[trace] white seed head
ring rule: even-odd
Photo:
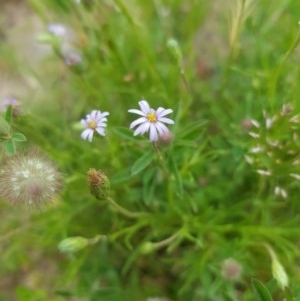
[[[2,162],[0,177],[0,196],[5,200],[13,204],[27,204],[40,206],[52,200],[61,186],[61,176],[53,162],[47,158],[47,157],[36,150],[32,150],[26,153],[21,153],[5,158],[3,164]]]

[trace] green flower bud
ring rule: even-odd
[[[155,245],[151,242],[146,242],[142,244],[140,250],[141,253],[144,254],[148,254],[155,250],[156,249]]]
[[[61,252],[66,253],[73,253],[78,251],[86,247],[89,243],[88,239],[81,237],[77,236],[79,237],[70,237],[63,240],[59,243],[58,248]]]
[[[272,262],[272,274],[273,276],[277,281],[280,286],[283,290],[287,287],[288,287],[289,280],[284,268],[278,259],[276,254],[272,248],[269,245],[265,244],[264,244],[270,255]]]
[[[272,272],[273,276],[277,281],[282,289],[285,289],[285,287],[288,287],[288,277],[283,266],[282,265],[275,256],[272,259]]]
[[[99,200],[105,200],[109,197],[110,191],[110,182],[109,180],[101,170],[97,171],[98,170],[91,168],[93,169],[89,169],[88,173],[88,182],[90,189],[91,194],[96,198]]]
[[[175,39],[169,39],[167,42],[167,46],[169,50],[170,54],[177,64],[180,68],[182,64],[182,53],[180,47],[178,43]]]

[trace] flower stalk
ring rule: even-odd
[[[144,216],[148,213],[142,212],[132,212],[128,210],[121,206],[110,197],[107,200],[107,201],[116,211],[129,218],[133,218],[134,219],[138,218],[142,216]]]

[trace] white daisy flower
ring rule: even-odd
[[[174,120],[164,117],[174,111],[171,109],[165,109],[160,107],[156,110],[151,108],[146,100],[142,100],[138,102],[141,110],[133,109],[128,110],[128,112],[137,114],[143,117],[141,117],[131,123],[130,126],[131,129],[138,126],[134,132],[134,136],[138,135],[142,135],[149,131],[150,133],[150,141],[153,142],[158,140],[160,136],[165,134],[170,132],[169,131],[165,124],[174,124]]]
[[[87,140],[90,142],[92,142],[94,132],[96,131],[99,135],[105,136],[105,129],[107,120],[106,116],[110,114],[107,112],[100,113],[102,112],[94,109],[91,113],[86,116],[86,119],[81,119],[81,123],[85,128],[86,129],[82,132],[81,137],[83,140]]]

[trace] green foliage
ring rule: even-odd
[[[261,301],[297,300],[300,294],[300,284],[298,280],[300,203],[298,195],[300,178],[299,139],[300,106],[299,100],[299,2],[290,0],[270,1],[237,0],[224,4],[201,0],[149,1],[107,1],[87,0],[75,1],[29,0],[31,7],[41,19],[46,28],[28,40],[35,40],[48,50],[31,67],[32,62],[20,62],[25,78],[35,89],[24,95],[18,116],[11,105],[0,117],[0,138],[3,151],[11,155],[19,151],[19,144],[28,147],[37,145],[55,161],[63,175],[63,190],[48,208],[11,207],[4,200],[1,204],[2,220],[0,243],[4,250],[0,265],[0,275],[26,273],[36,281],[20,280],[11,291],[21,300],[148,300],[157,296],[162,300]],[[130,124],[138,117],[128,113],[128,109],[138,109],[138,102],[145,98],[152,108],[173,109],[169,116],[175,123],[166,125],[171,132],[154,142],[149,142],[149,133],[134,136]],[[94,131],[92,142],[79,138],[83,127],[79,122],[93,110],[108,112],[105,138]],[[65,26],[65,35],[47,32],[47,26],[54,21]],[[80,55],[80,60],[66,61],[69,53]],[[30,275],[40,266],[39,274]]]
[[[258,300],[263,301],[271,301],[273,300],[268,290],[260,281],[256,279],[252,279],[252,285],[255,292],[258,298]]]

